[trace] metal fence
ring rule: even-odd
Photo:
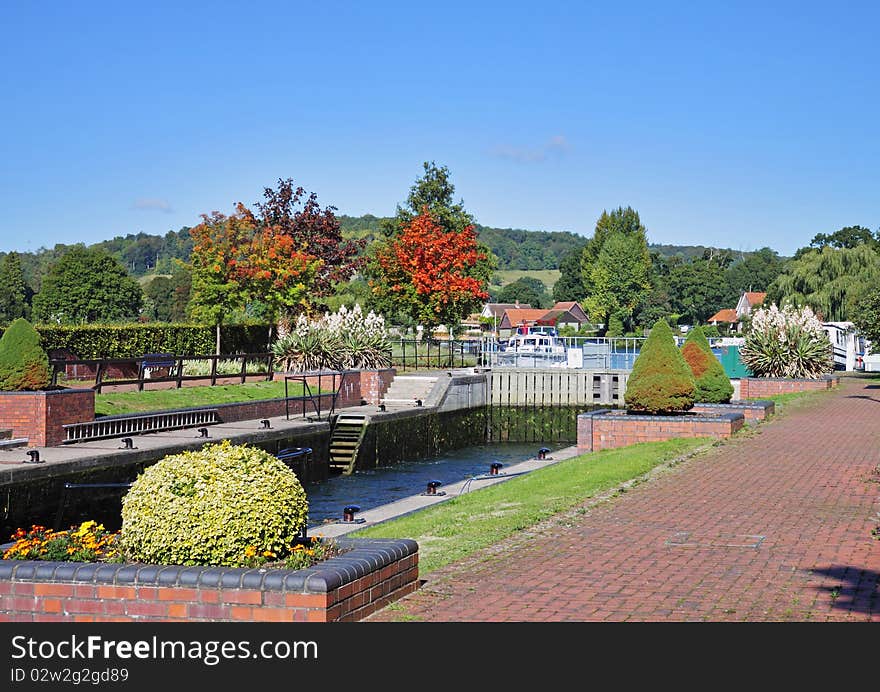
[[[171,354],[153,354],[132,358],[110,359],[50,359],[53,386],[57,385],[62,376],[68,384],[91,387],[100,393],[103,387],[114,385],[136,385],[141,392],[147,384],[173,382],[178,389],[187,381],[202,381],[215,385],[220,380],[227,381],[232,378],[244,383],[250,378],[272,380],[274,376],[274,357],[272,353],[242,353],[236,354],[189,356],[179,356]]]

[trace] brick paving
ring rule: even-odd
[[[547,621],[880,621],[880,542],[870,534],[880,521],[880,381],[844,376],[838,388],[817,395],[811,402],[783,407],[777,416],[702,454],[667,469],[621,495],[583,511],[568,513],[467,559],[426,575],[423,587],[364,621]]]

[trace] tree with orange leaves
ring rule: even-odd
[[[282,316],[300,311],[307,305],[310,288],[321,261],[303,250],[292,237],[277,225],[260,223],[249,209],[239,202],[233,215],[226,216],[217,212],[202,216],[202,223],[189,230],[194,243],[189,267],[192,273],[192,296],[189,308],[191,317],[208,321],[217,326],[217,350],[219,354],[220,325],[231,316],[244,314],[249,305],[260,304],[265,317],[273,324]]]
[[[443,228],[428,210],[427,206],[423,206],[420,214],[407,223],[392,237],[376,246],[368,263],[367,272],[375,305],[385,314],[392,314],[399,311],[429,329],[443,324],[452,332],[466,316],[489,297],[486,289],[493,266],[490,256],[480,248],[473,225],[459,231]]]

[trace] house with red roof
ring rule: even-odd
[[[766,292],[753,292],[749,291],[742,294],[737,304],[736,308],[728,308],[720,310],[707,320],[708,323],[714,325],[727,325],[731,329],[738,331],[742,331],[742,324],[744,319],[750,315],[753,309],[762,305],[766,297]]]

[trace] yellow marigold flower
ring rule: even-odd
[[[244,552],[246,557],[250,558],[255,556],[257,550],[255,546],[247,546]]]
[[[261,554],[265,557],[272,557],[274,558],[276,556],[274,552],[270,550],[266,550]]]

